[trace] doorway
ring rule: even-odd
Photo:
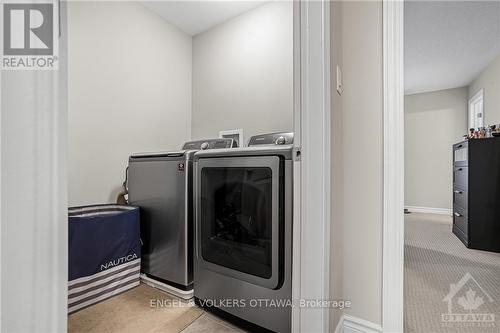
[[[294,67],[295,90],[294,105],[295,132],[303,135],[296,148],[296,164],[303,168],[295,168],[297,177],[296,190],[296,228],[296,252],[294,266],[297,267],[294,290],[295,296],[310,299],[328,299],[328,262],[327,258],[329,237],[328,226],[329,220],[328,201],[329,187],[328,176],[329,150],[325,146],[329,141],[329,109],[328,30],[328,3],[296,3],[294,13],[298,19],[294,25],[294,37],[301,42],[294,45],[294,54],[302,56],[295,58]],[[43,152],[44,160],[36,160],[42,164],[26,162],[34,167],[34,178],[25,178],[18,186],[24,182],[34,188],[43,189],[45,202],[33,200],[35,210],[40,213],[36,218],[30,216],[25,219],[26,230],[45,230],[58,231],[49,234],[40,232],[36,237],[38,247],[25,246],[22,250],[17,247],[18,254],[39,262],[38,278],[33,290],[24,289],[15,295],[16,300],[29,299],[33,301],[25,303],[44,305],[26,308],[17,316],[11,317],[10,327],[34,327],[48,331],[66,331],[67,291],[67,258],[64,254],[67,246],[66,211],[67,207],[66,174],[67,170],[66,141],[66,76],[61,74],[61,80],[53,84],[45,79],[45,75],[24,76],[28,86],[36,81],[42,95],[62,99],[56,103],[58,107],[51,107],[43,113],[30,113],[29,117],[40,116],[30,124],[24,123],[24,128],[31,133],[37,133],[38,138],[26,137],[36,143],[37,151]],[[328,310],[300,311],[294,312],[294,325],[304,330],[326,330],[328,323]],[[321,282],[313,285],[301,280],[300,268],[320,278]],[[60,37],[64,40],[66,4],[62,3],[61,9],[63,33]],[[314,239],[314,244],[301,250],[299,240]],[[12,83],[13,76],[2,73],[2,83]],[[6,208],[27,211],[16,202]],[[312,262],[306,259],[312,256],[325,259]],[[80,140],[92,140],[93,136],[82,136]],[[60,61],[67,60],[63,48]],[[321,221],[309,227],[308,221]],[[6,302],[10,301],[9,295],[2,294]],[[30,285],[19,280],[19,285]],[[59,96],[53,96],[54,91],[58,91]],[[116,96],[117,101],[121,96],[118,92]],[[9,280],[15,284],[16,278]],[[121,75],[128,75],[125,70]],[[302,225],[298,221],[306,221]],[[51,207],[50,212],[45,209]]]
[[[500,313],[500,309],[494,300],[498,299],[500,257],[494,240],[490,241],[485,230],[496,234],[495,228],[490,225],[489,216],[496,216],[493,207],[497,206],[496,186],[480,179],[496,178],[498,174],[490,169],[498,155],[494,148],[498,142],[494,135],[499,117],[496,94],[498,90],[500,51],[500,4],[494,1],[472,2],[416,2],[406,1],[405,6],[405,56],[404,137],[405,203],[406,213],[404,219],[404,332],[490,332],[498,330],[494,317]],[[475,321],[468,320],[466,316],[479,315]],[[487,192],[488,200],[481,199]]]

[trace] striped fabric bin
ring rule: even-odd
[[[139,208],[131,206],[117,205],[99,205],[95,206],[75,207],[69,209],[69,272],[68,295],[68,312],[71,313],[125,291],[139,285],[140,281],[140,267],[141,263],[140,240]]]

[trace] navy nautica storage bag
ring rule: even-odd
[[[139,212],[139,207],[112,204],[69,208],[69,262],[68,309],[69,313],[73,312],[139,285],[140,279],[140,266],[141,254]]]

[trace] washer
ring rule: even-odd
[[[276,332],[291,332],[291,292],[293,185],[293,132],[264,134],[252,137],[247,148],[200,151],[194,154],[195,212],[195,233],[194,296],[201,305],[213,305],[226,312],[257,325]]]
[[[186,142],[181,151],[133,154],[129,159],[128,176],[128,186],[129,204],[140,207],[142,250],[141,271],[149,277],[183,290],[192,289],[193,278],[192,269],[193,261],[192,257],[193,239],[193,212],[192,195],[193,179],[192,166],[193,156],[196,151],[201,149],[234,148],[234,139],[212,139]]]

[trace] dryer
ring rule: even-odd
[[[248,148],[201,151],[194,154],[195,228],[194,295],[200,304],[213,305],[226,312],[257,325],[276,332],[289,332],[291,328],[292,217],[293,211],[293,133],[273,133],[251,137]]]

